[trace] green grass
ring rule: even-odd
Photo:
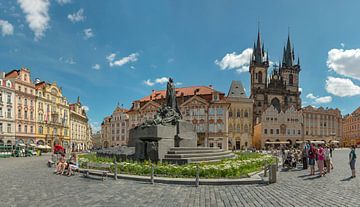
[[[196,174],[197,165],[199,168],[199,176],[203,178],[235,178],[248,177],[249,173],[257,172],[263,168],[265,164],[271,164],[276,162],[276,158],[272,156],[249,152],[243,153],[235,153],[236,157],[232,159],[225,159],[219,162],[178,165],[163,163],[154,164],[154,171],[157,176],[167,177],[194,178]],[[118,173],[137,175],[145,175],[147,176],[151,174],[151,169],[152,163],[147,161],[143,162],[126,161],[128,162],[118,162]],[[95,162],[112,163],[114,159],[108,158],[98,157],[94,154],[79,155],[81,163],[90,162]]]

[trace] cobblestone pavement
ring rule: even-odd
[[[360,178],[349,179],[350,171],[347,158],[349,149],[342,149],[334,152],[334,171],[324,177],[312,176],[307,176],[308,171],[297,169],[285,172],[279,172],[278,183],[270,185],[208,186],[201,186],[197,188],[192,186],[159,184],[152,185],[148,183],[125,180],[119,180],[115,181],[110,178],[105,181],[84,178],[79,175],[71,177],[53,175],[51,168],[47,168],[45,164],[48,157],[16,158],[0,159],[0,207],[15,206],[167,206],[286,206],[360,206]]]

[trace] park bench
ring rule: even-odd
[[[110,167],[111,169],[112,164],[104,163],[95,163],[90,162],[86,163],[86,169],[82,169],[82,170],[84,177],[89,177],[90,172],[91,173],[96,174],[100,174],[102,176],[102,180],[105,180],[110,172]],[[94,169],[95,168],[97,169]]]

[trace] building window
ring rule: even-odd
[[[248,111],[245,111],[244,116],[245,117],[247,118],[248,116]]]
[[[214,144],[212,143],[209,144],[210,147],[214,147]]]
[[[27,129],[27,125],[25,125],[24,127],[24,131],[26,134],[28,130]]]
[[[298,135],[302,134],[301,133],[300,129],[299,131],[298,129]]]
[[[8,108],[7,111],[7,118],[11,118],[12,116],[11,112],[11,108]]]
[[[31,111],[30,114],[30,118],[32,121],[33,117],[33,111]]]
[[[43,127],[41,126],[40,125],[38,129],[39,133],[39,134],[43,134]]]
[[[279,134],[279,129],[276,129],[276,134]]]
[[[21,125],[18,125],[18,132],[21,132]]]
[[[7,132],[10,133],[11,133],[11,124],[7,124]]]
[[[229,111],[229,117],[232,117],[233,113],[232,115],[232,111]]]
[[[10,104],[11,104],[11,94],[7,94],[7,103]]]
[[[289,85],[293,85],[293,75],[291,74],[289,74]]]
[[[264,129],[264,134],[267,134],[267,129]]]
[[[25,110],[24,114],[24,118],[27,119],[27,115],[28,115],[27,111]]]
[[[240,117],[240,111],[237,111],[237,117]]]
[[[218,148],[222,149],[222,143],[217,143]]]
[[[258,76],[258,83],[262,83],[262,73],[263,72],[259,71]]]
[[[21,109],[18,109],[18,118],[21,118]]]
[[[3,130],[3,123],[0,123],[0,131],[2,134]]]
[[[30,133],[33,133],[33,126],[30,126]]]
[[[273,134],[273,129],[270,129],[270,134]]]
[[[215,113],[215,112],[214,108],[210,108],[209,111],[209,115],[214,115]]]
[[[218,115],[222,116],[223,114],[223,108],[218,108],[217,111],[217,115]]]

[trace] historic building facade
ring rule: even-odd
[[[11,145],[15,144],[15,91],[15,85],[13,81],[5,78],[5,73],[1,72],[0,75],[0,145],[5,144]]]
[[[198,145],[203,146],[218,147],[226,149],[228,148],[228,126],[227,122],[228,118],[228,109],[230,104],[226,102],[224,93],[219,92],[213,89],[212,86],[194,86],[192,87],[176,88],[176,97],[178,105],[184,120],[188,121],[194,124],[194,128],[198,136]],[[157,91],[153,90],[151,94],[139,100],[134,101],[131,108],[128,112],[129,118],[129,129],[139,125],[148,119],[153,118],[157,111],[165,102],[166,90]]]
[[[343,119],[343,134],[342,145],[344,146],[359,145],[360,143],[360,107],[358,108],[350,114],[347,114]]]
[[[105,117],[101,125],[101,129],[102,141],[104,147],[109,146],[121,146],[126,145],[128,144],[129,134],[129,116],[127,113],[128,110],[123,108],[118,105],[117,105],[111,116]]]
[[[232,149],[245,149],[252,146],[253,118],[253,100],[246,97],[245,90],[241,82],[239,81],[232,81],[226,100],[230,105],[228,116],[228,126],[229,148]]]
[[[289,146],[295,146],[298,144],[302,143],[304,137],[302,132],[303,122],[303,118],[302,111],[296,109],[292,106],[284,112],[285,111],[278,111],[278,109],[273,106],[269,106],[263,113],[261,118],[261,122],[257,124],[254,128],[253,145],[258,149],[262,149],[272,142],[287,142]],[[271,147],[277,147],[276,146]]]
[[[269,60],[268,59],[269,55],[265,51],[264,46],[261,40],[260,32],[258,32],[257,43],[254,43],[253,52],[252,57],[251,55],[249,70],[251,78],[251,94],[250,98],[254,100],[253,111],[253,120],[254,124],[258,123],[261,119],[261,114],[272,104],[279,112],[286,110],[292,106],[296,109],[301,109],[301,103],[299,87],[299,83],[300,63],[299,58],[297,63],[295,63],[294,50],[290,40],[290,36],[288,36],[286,47],[284,47],[283,58],[279,65],[274,65],[271,75],[268,77]]]
[[[107,148],[111,146],[111,118],[112,117],[108,116],[107,117],[106,116],[101,124],[101,146],[105,148]]]
[[[89,142],[91,142],[91,137],[89,133],[89,129],[88,120],[85,110],[84,110],[79,98],[78,96],[77,102],[72,104],[69,104],[70,112],[70,117],[71,145],[70,145],[73,151],[80,151],[90,149]]]
[[[37,144],[45,145],[43,144],[45,143],[50,146],[54,146],[56,144],[60,144],[66,148],[70,148],[70,130],[69,107],[68,103],[66,99],[62,94],[62,89],[58,87],[56,83],[48,83],[37,79],[35,82],[36,94],[36,111],[37,115],[36,126],[36,134]]]
[[[36,140],[35,131],[35,127],[36,123],[35,122],[36,118],[35,107],[35,84],[31,82],[30,75],[30,69],[23,68],[19,70],[13,70],[7,73],[4,78],[12,80],[15,82],[15,126],[16,124],[15,137],[16,143],[35,144]]]
[[[342,137],[343,130],[342,129],[342,117],[341,113],[339,109],[334,109],[328,108],[324,109],[323,107],[315,108],[311,106],[306,106],[308,107],[303,108],[302,111],[304,119],[304,132],[305,140],[323,141],[329,144],[333,140],[336,142],[340,142]]]

